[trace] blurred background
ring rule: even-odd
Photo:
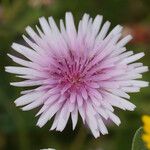
[[[36,109],[28,112],[23,112],[18,108],[16,108],[13,102],[19,96],[20,88],[16,88],[9,85],[9,82],[16,80],[13,75],[5,73],[4,66],[8,65],[12,65],[12,63],[6,54],[9,53],[13,53],[10,47],[13,41],[23,43],[22,38],[22,34],[24,34],[24,30],[27,25],[31,25],[33,28],[38,22],[38,18],[42,16],[53,16],[58,24],[59,18],[64,18],[65,11],[71,11],[75,17],[76,24],[85,12],[89,13],[93,17],[99,14],[103,14],[105,22],[107,20],[112,22],[112,28],[117,24],[124,25],[124,34],[131,33],[134,38],[127,46],[128,49],[132,49],[135,53],[138,52],[144,51],[146,55],[142,60],[143,63],[148,66],[150,65],[150,0],[0,0],[0,150],[37,150],[50,147],[55,148],[58,150],[130,150],[133,136],[136,130],[142,125],[141,120],[141,115],[150,113],[150,88],[142,89],[140,93],[131,94],[131,100],[137,107],[134,112],[125,112],[121,110],[117,110],[116,113],[120,116],[122,123],[119,127],[109,123],[109,134],[101,137],[95,140],[89,131],[89,130],[81,126],[81,120],[74,132],[72,130],[70,122],[62,133],[47,131],[50,128],[51,122],[41,129],[35,126],[37,119],[34,115],[35,115],[37,111]],[[150,74],[146,73],[143,78],[148,81],[150,81]]]

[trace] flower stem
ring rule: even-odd
[[[84,124],[82,124],[79,129],[79,131],[75,138],[75,139],[71,145],[70,148],[70,150],[81,150],[85,141],[85,140],[87,136],[87,132],[85,131],[85,127],[82,125]]]

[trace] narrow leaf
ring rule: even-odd
[[[132,150],[147,150],[147,149],[142,139],[143,132],[143,128],[141,126],[136,132],[133,139],[132,144]]]

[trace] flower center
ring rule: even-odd
[[[65,94],[68,90],[69,94],[72,90],[73,91],[79,92],[82,87],[86,85],[86,76],[87,70],[85,70],[86,65],[86,61],[80,58],[74,59],[74,57],[71,57],[67,59],[58,59],[56,60],[57,66],[55,66],[52,68],[50,69],[53,69],[51,73],[52,77],[59,81],[60,87],[65,89]]]
[[[80,84],[81,83],[81,79],[79,75],[73,75],[69,80],[71,84],[76,85]]]

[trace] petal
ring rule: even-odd
[[[48,110],[41,115],[37,123],[37,126],[42,127],[54,116],[57,111],[61,108],[62,104],[58,103],[60,104],[56,103],[52,105],[51,105]]]
[[[78,118],[78,114],[77,105],[72,113],[71,111],[71,116],[73,127],[73,131],[75,129],[77,122]]]
[[[15,101],[16,106],[22,106],[30,103],[34,101],[38,98],[42,96],[44,93],[45,92],[33,92],[22,96],[15,100]]]

